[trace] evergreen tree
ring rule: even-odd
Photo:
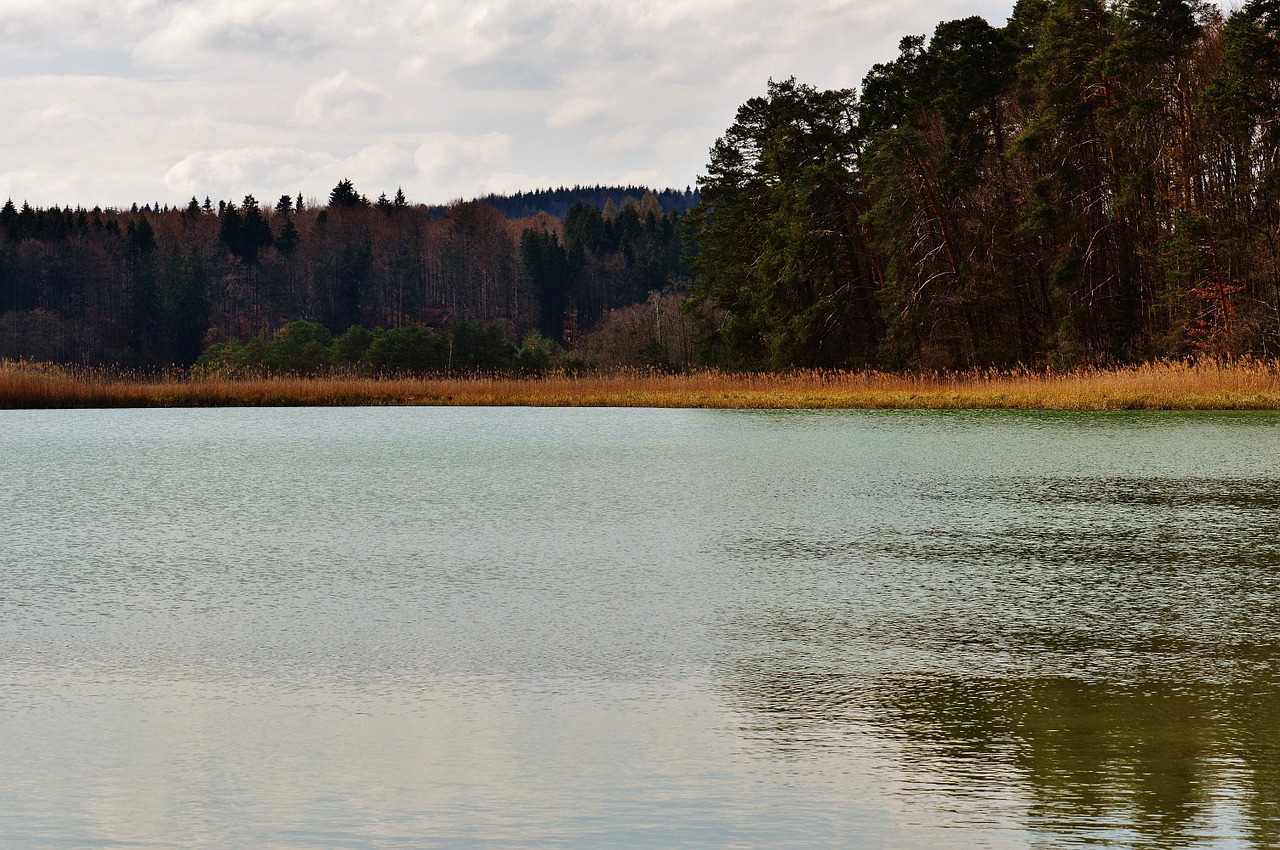
[[[331,191],[329,198],[329,208],[339,207],[351,208],[367,204],[362,197],[354,188],[350,180],[342,179]]]
[[[286,218],[279,235],[274,240],[275,246],[282,256],[287,258],[292,256],[302,238],[292,218]]]
[[[128,302],[127,326],[129,330],[129,342],[134,364],[142,366],[158,365],[161,349],[160,329],[161,303],[157,285],[154,255],[157,245],[153,229],[145,215],[139,214],[129,220],[126,230],[127,253],[126,270],[126,291]]]
[[[521,235],[520,246],[521,260],[525,275],[530,282],[539,305],[538,328],[544,337],[563,343],[563,337],[566,302],[572,282],[572,273],[566,251],[555,234],[526,229]]]
[[[166,330],[173,364],[188,366],[196,362],[204,347],[204,339],[209,323],[209,310],[208,285],[203,266],[197,253],[189,250],[185,255],[176,243],[170,251],[166,263],[164,278]]]
[[[723,326],[707,330],[723,364],[736,368],[786,368],[796,366],[850,366],[874,362],[878,329],[874,271],[859,220],[863,203],[857,184],[856,161],[859,145],[852,90],[820,91],[792,80],[769,83],[766,96],[751,99],[738,112],[736,121],[713,147],[707,177],[700,179],[701,203],[689,219],[695,244],[693,303],[730,314]]]

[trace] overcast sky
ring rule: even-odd
[[[182,203],[191,197],[238,200],[249,192],[268,202],[285,193],[321,198],[344,176],[371,198],[402,186],[410,201],[433,203],[497,192],[563,185],[632,183],[683,188],[703,172],[709,148],[744,100],[763,92],[767,79],[792,77],[820,87],[855,86],[872,63],[892,58],[901,35],[930,32],[940,20],[976,14],[1003,25],[1012,4],[985,0],[789,0],[480,0],[0,0],[0,196],[41,206]]]

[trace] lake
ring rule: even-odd
[[[582,409],[364,408],[0,412],[0,847],[848,847],[853,848],[1276,847],[1280,834],[1280,416],[1267,414],[950,412],[784,412]]]

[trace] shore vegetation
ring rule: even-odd
[[[730,373],[715,371],[676,373],[633,370],[578,375],[555,370],[538,376],[490,375],[450,376],[371,376],[355,374],[249,376],[217,372],[132,373],[120,370],[0,361],[0,408],[48,408],[431,405],[443,406],[583,406],[750,409],[1029,409],[1052,410],[1280,410],[1280,361],[1240,360],[1236,361],[1164,362],[1109,369],[1076,369],[1067,371],[995,370],[948,373],[896,373],[805,370],[785,373]]]

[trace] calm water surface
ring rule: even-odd
[[[0,847],[851,847],[855,848],[1280,847],[1280,417],[1262,415],[391,409],[0,412]]]

